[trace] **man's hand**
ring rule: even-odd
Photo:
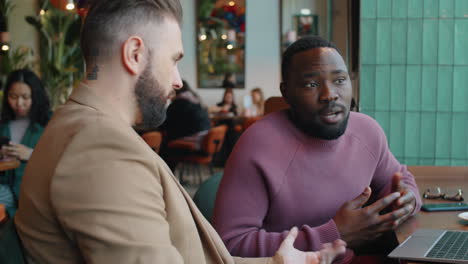
[[[32,152],[32,149],[24,145],[20,144],[11,143],[8,145],[4,145],[2,148],[2,154],[9,157],[14,157],[20,160],[28,160]]]
[[[296,249],[293,245],[298,233],[297,227],[291,228],[291,230],[280,246],[280,247],[275,256],[275,258],[281,259],[283,264],[331,264],[334,259],[339,255],[345,253],[346,248],[346,243],[341,240],[337,240],[332,243],[327,243],[323,245],[323,249],[318,252],[304,252]]]
[[[392,192],[399,192],[401,196],[398,200],[393,203],[392,207],[393,211],[405,208],[407,213],[395,221],[396,226],[400,225],[403,222],[410,217],[416,206],[416,198],[413,192],[408,188],[406,184],[401,181],[402,175],[399,171],[393,175],[392,182]]]
[[[409,213],[410,208],[406,207],[406,206],[385,214],[378,214],[384,209],[389,206],[402,196],[397,192],[392,193],[387,196],[380,199],[374,203],[368,206],[363,208],[371,195],[371,188],[367,186],[362,194],[361,194],[353,200],[345,203],[338,211],[333,219],[334,220],[342,239],[347,243],[350,248],[355,248],[367,241],[370,241],[375,239],[383,233],[392,229],[399,223],[396,222]]]

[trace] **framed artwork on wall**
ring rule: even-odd
[[[245,18],[246,0],[197,0],[197,19],[196,23],[197,29],[197,76],[199,88],[219,88],[223,87],[238,88],[244,88],[245,80],[245,35],[246,23]]]

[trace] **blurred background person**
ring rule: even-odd
[[[264,98],[263,91],[258,86],[251,91],[250,98],[250,100],[243,110],[242,116],[247,117],[255,117],[262,116],[264,113]]]
[[[211,127],[211,123],[207,109],[203,106],[199,97],[189,86],[187,82],[183,80],[183,84],[182,88],[176,90],[176,94],[167,110],[166,119],[164,123],[160,128],[164,135],[160,153],[173,172],[178,164],[169,157],[173,156],[189,155],[196,151],[201,150],[201,144],[203,140],[208,133]],[[173,140],[185,144],[186,148],[169,148],[168,145]]]
[[[222,88],[226,88],[224,89],[231,88],[235,88],[236,84],[236,79],[234,74],[230,72],[226,73],[222,84]]]
[[[223,95],[222,101],[220,101],[217,105],[210,108],[210,113],[217,115],[233,116],[237,116],[238,112],[236,102],[235,104],[233,89],[231,88],[226,88]]]
[[[183,80],[183,87],[177,90],[176,91],[176,95],[173,99],[167,110],[166,119],[162,127],[168,140],[168,141],[177,139],[181,139],[193,142],[197,145],[198,149],[201,141],[208,132],[211,127],[211,124],[207,109],[203,106],[199,97],[189,86],[187,82]]]
[[[0,126],[0,135],[10,138],[10,143],[1,147],[1,153],[4,158],[15,158],[21,161],[21,165],[14,170],[6,171],[0,175],[0,204],[4,204],[11,218],[16,211],[21,181],[27,163],[45,127],[51,116],[49,100],[42,82],[36,74],[29,70],[24,69],[13,71],[7,78],[3,99]]]

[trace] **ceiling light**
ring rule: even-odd
[[[228,50],[232,50],[234,48],[232,44],[228,44],[227,47]]]
[[[309,9],[301,9],[300,12],[301,15],[310,15],[311,14],[311,10]]]
[[[228,6],[232,6],[231,7],[235,5],[235,2],[234,1],[230,1],[228,4],[230,5]]]
[[[4,51],[8,51],[10,49],[8,45],[7,44],[3,44],[1,47],[1,50]]]
[[[75,8],[75,4],[74,4],[73,0],[67,0],[67,2],[66,9],[69,10],[73,10]]]

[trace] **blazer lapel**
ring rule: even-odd
[[[217,264],[229,264],[234,263],[233,260],[221,239],[217,233],[211,225],[202,214],[197,207],[190,196],[180,184],[169,168],[167,168],[175,183],[179,189],[182,193],[190,209],[193,218],[195,222],[202,240],[203,242],[203,247],[205,248],[205,252],[210,255],[211,258],[207,259]]]

